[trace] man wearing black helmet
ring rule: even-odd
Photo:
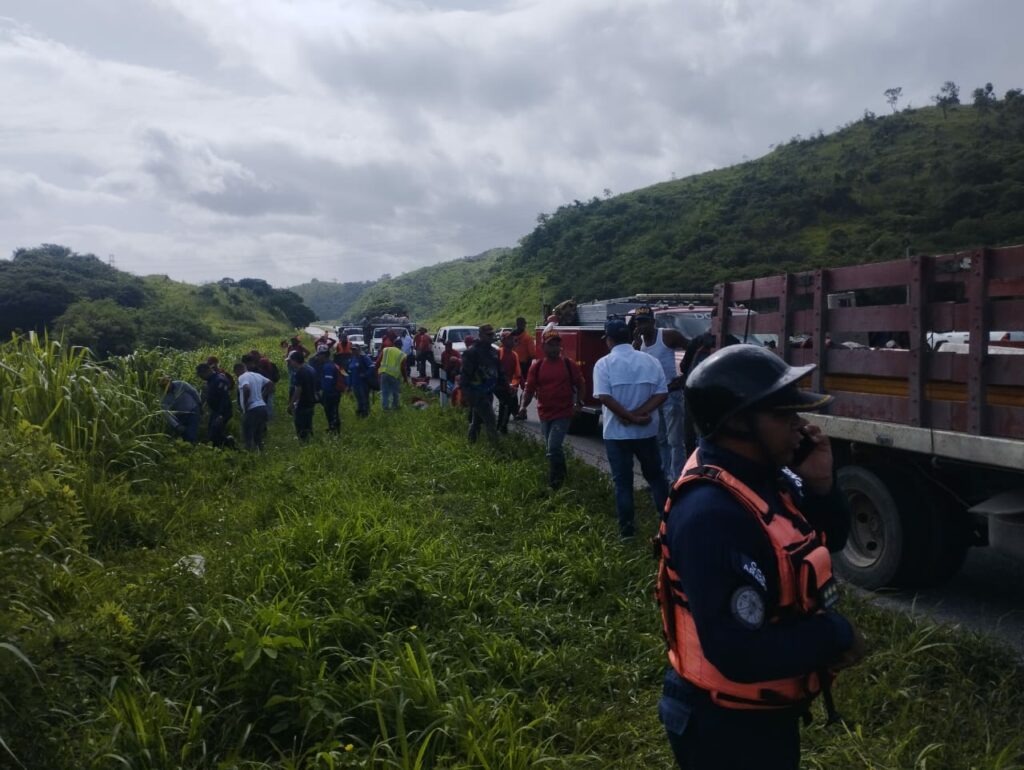
[[[800,415],[826,406],[832,397],[799,390],[796,383],[815,367],[790,367],[775,353],[753,345],[736,345],[719,350],[694,369],[687,379],[684,396],[703,437],[672,490],[658,537],[660,559],[657,589],[669,659],[659,713],[680,768],[799,768],[799,721],[820,692],[833,719],[830,686],[834,673],[859,661],[864,655],[864,639],[834,607],[839,592],[832,577],[829,553],[844,546],[848,525],[846,502],[834,481],[832,454],[828,438]]]

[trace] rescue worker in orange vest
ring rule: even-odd
[[[790,367],[776,354],[758,346],[743,344],[726,347],[712,354],[689,374],[683,395],[703,437],[671,491],[657,539],[660,556],[657,589],[669,659],[659,713],[679,768],[747,768],[796,770],[800,760],[799,720],[808,717],[811,701],[823,691],[831,722],[834,716],[830,688],[833,673],[858,662],[865,653],[863,636],[833,606],[838,597],[828,552],[842,549],[848,535],[848,507],[835,481],[830,440],[800,414],[824,407],[832,397],[799,390],[796,383],[815,366]]]
[[[495,395],[499,403],[499,408],[497,418],[497,430],[507,435],[509,420],[519,412],[518,388],[520,383],[521,369],[518,355],[513,348],[515,341],[510,330],[501,332],[499,354],[499,363],[507,378],[507,387],[496,389]]]

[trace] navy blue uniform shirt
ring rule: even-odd
[[[764,681],[811,673],[836,660],[852,643],[853,633],[850,624],[835,611],[749,628],[734,616],[730,601],[737,588],[752,586],[763,599],[768,619],[773,615],[779,596],[779,579],[774,551],[762,527],[732,494],[718,485],[703,482],[688,489],[669,514],[667,535],[673,568],[678,572],[706,656],[726,677],[738,682]],[[783,510],[778,491],[781,485],[788,485],[798,508],[819,533],[825,534],[830,551],[841,550],[848,534],[848,508],[836,483],[826,496],[803,495],[796,476],[787,476],[702,440],[699,447],[701,463],[725,468],[767,501],[773,511]]]

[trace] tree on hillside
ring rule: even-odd
[[[885,90],[884,94],[889,105],[894,113],[897,111],[897,103],[902,94],[902,87],[894,87]]]
[[[953,106],[960,104],[959,95],[959,87],[952,81],[946,81],[940,89],[939,93],[931,98],[935,104],[941,108],[944,118],[947,118],[948,109]]]
[[[990,82],[985,84],[984,88],[980,87],[975,89],[972,94],[973,98],[973,105],[978,112],[983,114],[989,112],[996,100],[993,84]]]
[[[138,311],[121,306],[111,299],[83,300],[74,303],[54,322],[69,343],[90,348],[94,354],[99,357],[110,355],[126,355],[132,353],[135,348],[139,324]]]

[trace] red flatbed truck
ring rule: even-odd
[[[725,333],[741,334],[745,323],[755,333],[777,335],[779,352],[791,365],[818,364],[806,385],[836,398],[825,414],[810,416],[830,438],[837,461],[839,482],[852,505],[851,536],[835,563],[850,580],[869,589],[889,585],[928,585],[956,572],[969,545],[986,545],[1024,559],[1024,356],[1014,344],[1024,329],[1024,245],[933,256],[914,256],[889,262],[811,271],[721,284],[715,288],[713,331],[720,343]],[[738,303],[757,312],[742,320],[725,312]],[[951,335],[965,343],[937,344]]]

